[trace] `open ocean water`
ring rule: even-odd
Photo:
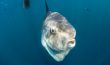
[[[43,47],[41,44],[41,31],[44,18],[46,14],[45,9],[45,4],[44,0],[30,0],[30,6],[28,9],[24,9],[23,6],[23,0],[0,0],[0,65],[110,65],[110,1],[108,0],[47,0],[49,8],[53,11],[55,11],[59,12],[66,17],[69,21],[75,28],[77,33],[76,36],[76,45],[74,49],[70,52],[62,62],[56,62],[47,52]]]

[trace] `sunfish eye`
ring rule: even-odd
[[[50,33],[52,34],[56,34],[56,31],[54,29],[50,29]]]

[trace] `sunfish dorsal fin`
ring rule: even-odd
[[[47,0],[45,0],[45,4],[46,10],[46,14],[47,16],[50,12],[51,14],[51,12],[47,4]]]
[[[30,0],[23,0],[23,8],[27,8],[26,9],[30,7]]]

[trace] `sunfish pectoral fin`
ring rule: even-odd
[[[26,9],[30,7],[30,0],[23,0],[23,8],[27,8]]]

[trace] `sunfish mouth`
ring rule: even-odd
[[[43,25],[42,36],[42,41],[41,39],[43,47],[47,50],[50,55],[57,61],[61,61],[66,57],[64,56],[68,55],[69,51],[73,48],[75,47],[76,41],[75,42],[76,31],[74,27],[70,24],[64,16],[57,12],[53,12],[49,13],[49,14],[46,18]]]

